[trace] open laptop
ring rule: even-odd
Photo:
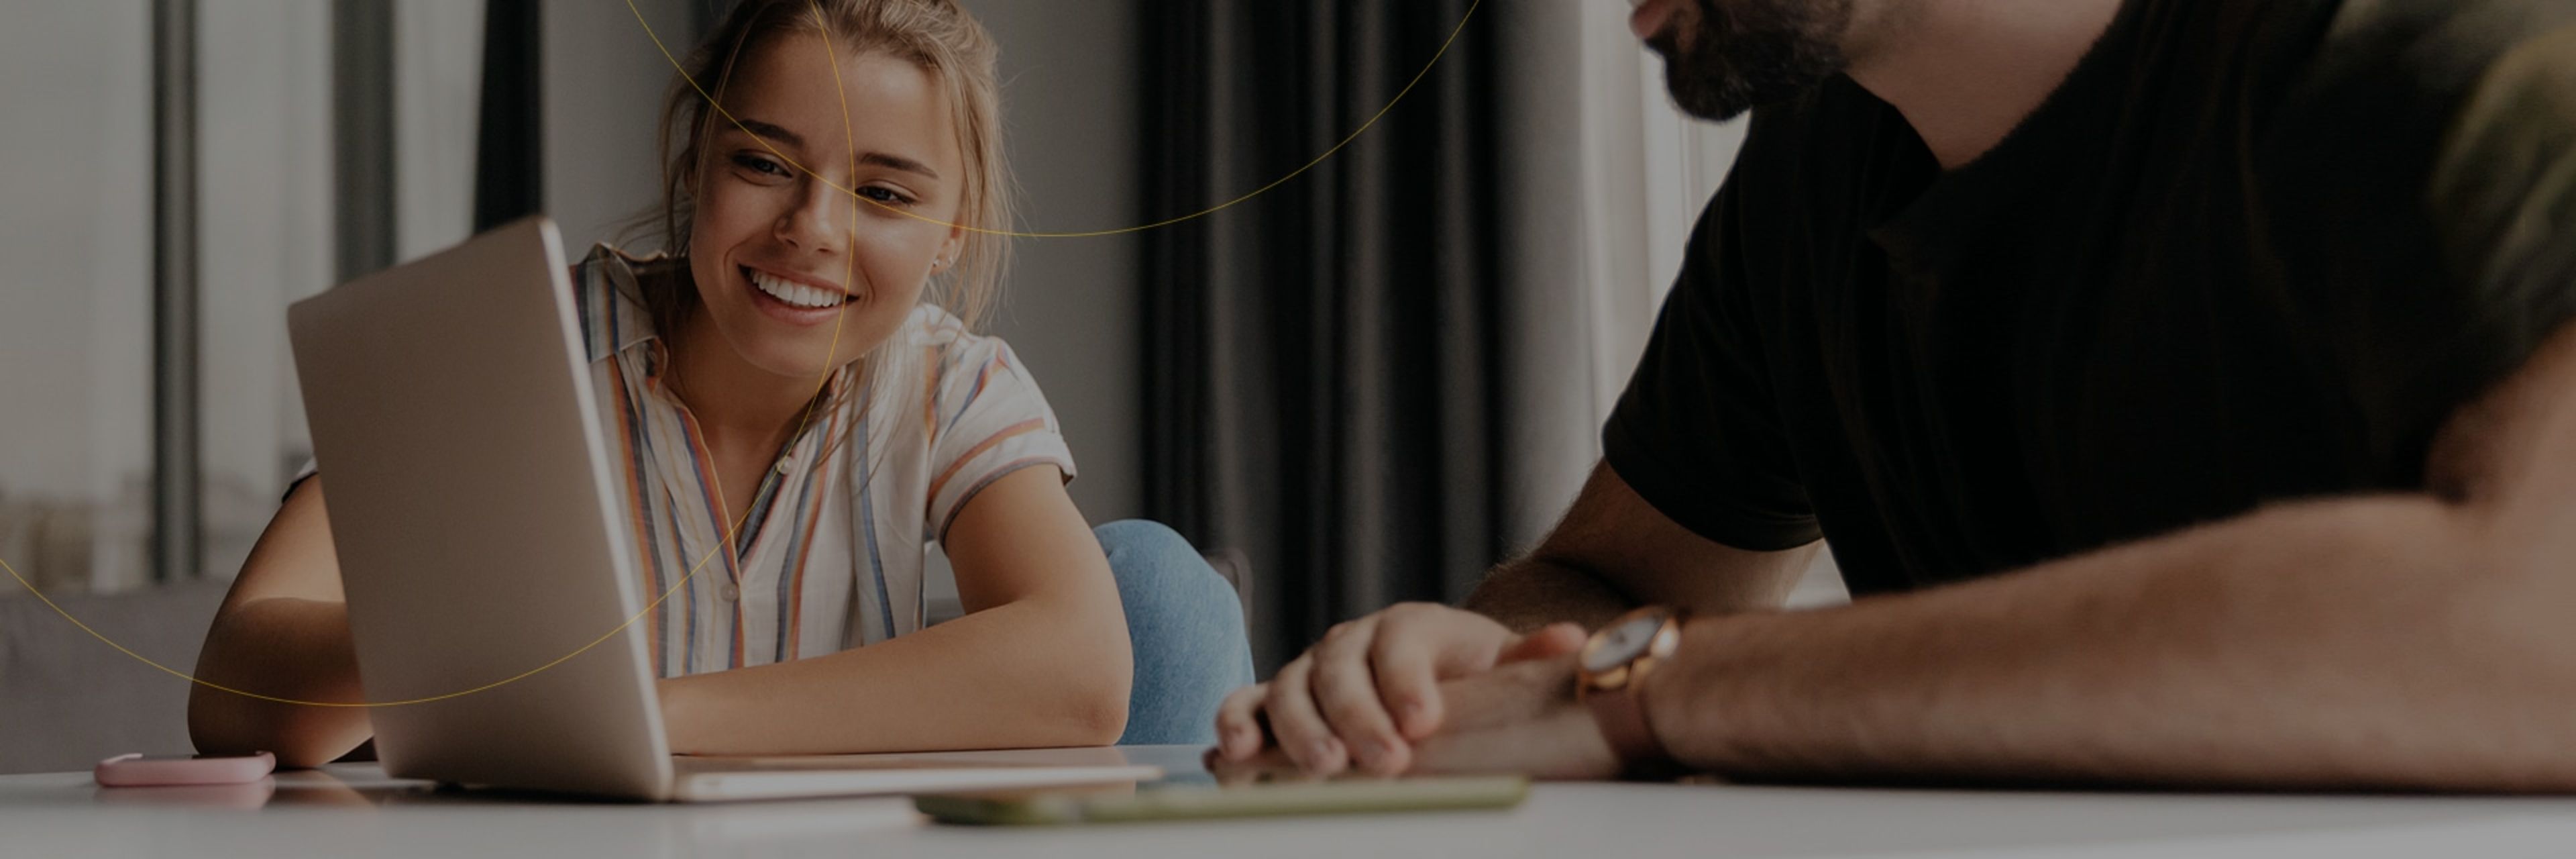
[[[370,710],[377,754],[390,775],[470,785],[661,801],[938,792],[1149,780],[1161,770],[1120,764],[1114,752],[1093,766],[883,756],[741,759],[676,758],[668,751],[640,614],[652,597],[641,584],[595,399],[560,237],[551,222],[535,217],[490,232],[435,256],[353,281],[293,305],[288,323],[319,466],[329,477],[330,516],[364,691],[372,702],[430,700]]]

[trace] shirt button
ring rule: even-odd
[[[734,583],[724,583],[719,590],[719,594],[724,601],[730,602],[737,601],[740,597],[740,588]]]
[[[775,466],[775,470],[778,474],[785,475],[790,473],[792,466],[792,456],[782,456]]]

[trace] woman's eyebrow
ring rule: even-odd
[[[739,120],[740,129],[757,137],[781,142],[793,148],[803,148],[805,142],[801,136],[783,127],[759,120],[745,118]]]
[[[873,165],[901,171],[916,173],[933,180],[940,179],[936,171],[920,161],[889,154],[871,152],[860,156],[860,163]]]
[[[873,152],[860,155],[859,163],[919,174],[935,181],[940,178],[936,171],[921,161],[892,154]],[[791,148],[802,149],[806,143],[800,135],[776,124],[742,117],[739,121],[740,129],[760,138],[777,142]]]

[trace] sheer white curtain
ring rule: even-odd
[[[406,262],[443,249],[467,238],[472,225],[485,5],[457,0],[395,0],[396,172],[396,255]]]
[[[1504,85],[1509,91],[1501,147],[1513,203],[1506,223],[1516,239],[1509,268],[1513,351],[1510,442],[1520,470],[1509,477],[1511,535],[1522,544],[1534,542],[1561,514],[1600,455],[1599,431],[1636,365],[1663,299],[1679,269],[1691,227],[1730,169],[1743,138],[1744,121],[1714,124],[1690,118],[1674,109],[1664,91],[1662,61],[1642,48],[1626,26],[1625,4],[1593,0],[1579,3],[1532,3],[1507,8]],[[1828,554],[1810,573],[1792,604],[1811,605],[1841,600],[1844,592]]]
[[[150,582],[152,161],[149,8],[141,3],[26,3],[0,31],[0,90],[27,118],[0,128],[0,147],[17,165],[0,176],[0,257],[12,262],[0,281],[0,367],[0,401],[23,406],[18,417],[0,423],[0,556],[50,591],[123,591]],[[268,518],[287,471],[301,462],[308,444],[286,339],[284,307],[331,285],[333,247],[330,0],[202,0],[198,4],[198,94],[201,442],[206,575],[231,576]],[[396,97],[378,108],[397,114],[399,248],[406,259],[460,240],[470,225],[482,4],[449,0],[395,0]]]
[[[0,150],[10,161],[0,178],[0,321],[0,400],[9,412],[0,422],[0,558],[48,593],[131,587],[150,577],[152,174],[150,15],[141,3],[21,3],[0,14],[0,102],[9,105],[12,120],[0,126]],[[19,587],[0,577],[0,599]]]
[[[331,8],[321,0],[240,0],[200,10],[200,126],[201,347],[203,575],[220,578],[234,575],[272,512],[291,451],[304,433],[286,341],[284,306],[331,285],[334,234],[331,111]]]
[[[325,0],[228,0],[221,14],[202,14],[203,281],[205,545],[203,573],[216,578],[233,576],[271,513],[285,478],[308,457],[310,445],[285,330],[285,306],[332,285],[335,247],[331,121],[331,9]],[[483,4],[442,0],[397,0],[393,3],[394,91],[391,103],[370,107],[393,113],[395,124],[395,246],[402,261],[420,257],[463,239],[470,229]]]

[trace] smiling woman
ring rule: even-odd
[[[932,280],[945,273],[968,241],[995,242],[939,223],[964,217],[968,196],[986,188],[939,178],[967,174],[958,128],[947,122],[949,85],[921,65],[878,50],[847,52],[812,32],[752,33],[754,50],[736,67],[719,70],[717,91],[734,123],[708,113],[690,124],[696,136],[673,162],[674,184],[692,188],[685,215],[665,215],[686,224],[687,280],[659,276],[639,282],[659,329],[677,332],[673,373],[681,389],[798,408],[827,371],[889,342]],[[984,150],[974,160],[999,160],[999,152]],[[994,289],[989,272],[978,293]]]
[[[1000,100],[993,70],[998,50],[982,27],[962,14],[934,14],[947,3],[861,4],[873,21],[845,20],[829,41],[792,14],[764,14],[757,7],[774,4],[792,13],[809,3],[743,4],[684,61],[666,97],[663,122],[667,155],[658,227],[667,248],[687,248],[700,281],[711,281],[706,267],[722,268],[700,242],[699,220],[724,217],[747,197],[715,198],[716,193],[792,188],[798,171],[823,171],[817,197],[844,197],[852,218],[874,220],[869,256],[906,258],[930,272],[929,297],[971,327],[981,323],[998,290],[1010,251],[1006,238],[983,232],[1011,228],[1008,163],[1000,133]],[[704,293],[647,287],[646,301],[657,321],[672,329]],[[830,285],[844,281],[873,284],[881,272],[852,269],[813,285],[858,296],[861,289]],[[826,16],[852,18],[848,3]],[[784,50],[756,50],[780,41],[794,46]],[[781,114],[790,100],[807,109]],[[719,174],[739,181],[713,184]]]
[[[1127,524],[1091,530],[1063,488],[1075,469],[1052,408],[1009,346],[974,329],[998,284],[1009,214],[991,38],[952,0],[746,0],[704,40],[683,71],[710,86],[711,102],[680,80],[664,115],[667,171],[657,221],[667,252],[639,258],[602,245],[573,271],[583,335],[646,593],[667,596],[645,620],[671,748],[701,754],[787,754],[1204,741],[1217,698],[1251,676],[1238,603],[1217,574],[1168,528]],[[296,489],[256,549],[211,630],[199,674],[211,682],[299,700],[346,700],[357,691],[318,479]],[[299,708],[198,690],[190,718],[201,750],[272,749],[288,764],[332,759],[368,736],[365,708]],[[925,629],[924,559],[935,542],[951,560],[966,617]]]

